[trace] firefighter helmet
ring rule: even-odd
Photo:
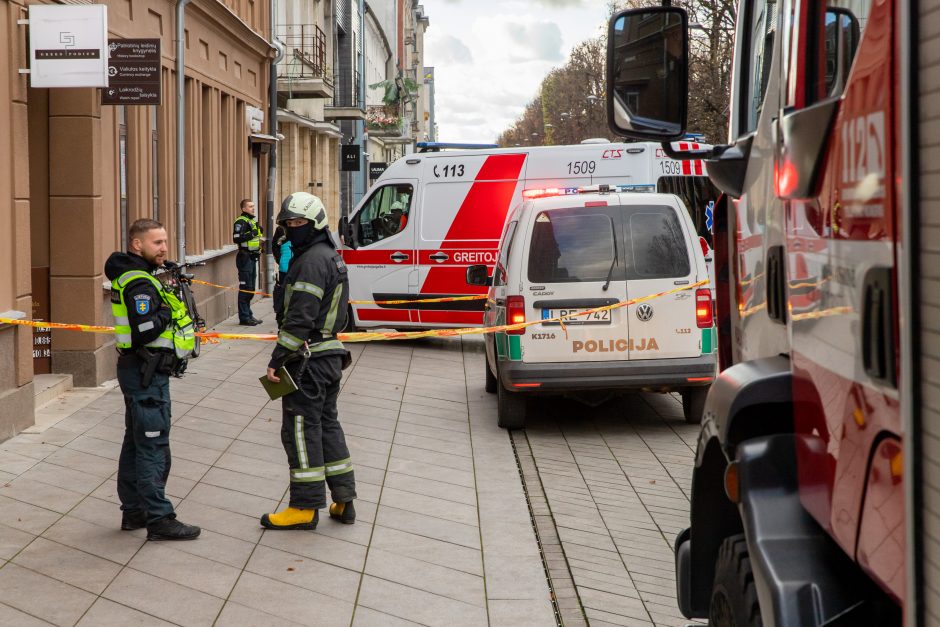
[[[324,205],[320,198],[315,195],[305,192],[297,192],[288,196],[283,200],[280,211],[276,220],[279,224],[291,219],[307,219],[316,231],[328,228],[328,220]]]

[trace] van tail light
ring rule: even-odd
[[[514,296],[508,296],[506,301],[507,305],[507,324],[517,324],[526,322],[525,311],[525,302],[523,296],[516,295]],[[506,331],[510,335],[521,335],[525,333],[525,327],[519,329]]]
[[[696,290],[695,296],[696,314],[696,320],[698,328],[709,328],[713,326],[713,316],[712,299],[710,289],[706,288]]]

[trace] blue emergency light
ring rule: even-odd
[[[488,149],[499,148],[498,144],[455,143],[439,142],[416,142],[416,148],[418,153],[431,152],[439,152],[443,150],[461,150]]]

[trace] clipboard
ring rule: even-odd
[[[298,388],[291,376],[283,365],[275,372],[276,376],[280,378],[280,382],[276,383],[269,380],[266,375],[259,378],[262,385],[268,394],[271,400],[276,400],[297,390]]]

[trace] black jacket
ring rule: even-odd
[[[249,224],[242,220],[236,219],[233,225],[233,239],[234,243],[239,245],[239,251],[249,252],[240,245],[253,238],[252,230]],[[259,234],[264,234],[260,224],[257,223],[256,217],[242,211],[239,217],[244,216],[255,222],[257,226]],[[256,255],[260,254],[260,250],[256,253],[252,253]]]
[[[131,340],[133,348],[139,348],[156,339],[170,323],[172,318],[171,310],[165,303],[154,285],[147,280],[134,280],[124,289],[124,299],[127,307],[129,324],[131,328]],[[157,269],[143,258],[133,253],[113,252],[105,263],[105,275],[112,283],[124,273],[131,270],[139,270],[150,273]],[[117,295],[112,292],[112,299]],[[140,331],[141,325],[146,330]]]
[[[311,347],[323,341],[335,340],[335,336],[345,325],[348,308],[349,288],[346,266],[326,231],[321,231],[306,245],[297,248],[284,281],[286,307],[279,334],[286,334],[301,341],[309,341]],[[279,368],[294,351],[278,343],[272,353],[269,368]],[[333,349],[312,353],[316,357],[337,354],[346,355],[345,349],[339,346]],[[321,296],[310,292],[320,292]]]

